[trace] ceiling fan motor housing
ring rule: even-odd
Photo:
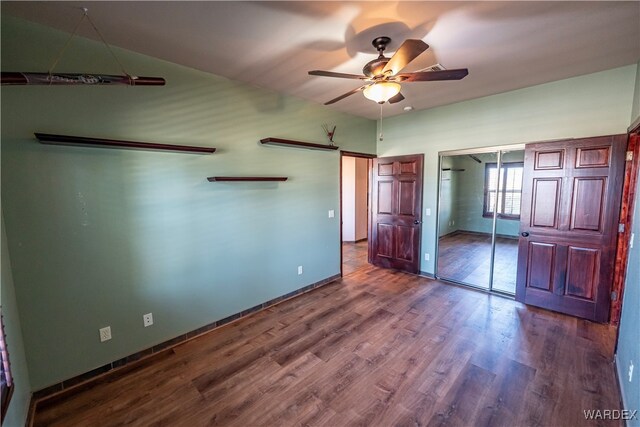
[[[367,63],[363,68],[363,74],[369,77],[374,77],[382,74],[382,71],[388,62],[390,58],[386,58],[383,53],[387,46],[390,42],[391,38],[384,36],[375,38],[372,42],[372,44],[376,49],[379,53],[379,57]]]

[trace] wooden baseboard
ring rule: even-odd
[[[149,364],[158,359],[169,356],[168,350],[178,345],[210,332],[215,329],[239,320],[249,315],[271,307],[338,280],[341,276],[337,274],[263,303],[173,338],[90,371],[37,391],[32,394],[26,426],[31,426],[38,405],[49,405],[94,386],[98,383],[112,381],[116,378],[125,375],[133,369],[139,369],[141,365]]]

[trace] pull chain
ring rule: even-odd
[[[380,124],[379,141],[382,142],[383,140],[383,110],[382,112],[383,107],[383,103],[381,103],[380,106]]]

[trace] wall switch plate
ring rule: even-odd
[[[426,208],[425,212],[426,216],[430,216],[431,214],[431,210],[430,208]]]
[[[298,266],[297,270],[297,274],[300,275],[304,274],[303,273],[303,266]]]
[[[103,342],[110,340],[112,338],[110,326],[109,326],[99,329],[100,341]]]
[[[143,323],[144,327],[147,327],[153,325],[153,317],[152,313],[148,313],[143,315]]]
[[[425,261],[429,261],[430,259],[430,255],[429,253],[425,253],[424,257]]]
[[[328,218],[333,218],[335,217],[335,213],[334,210],[329,210],[328,213]]]
[[[633,247],[634,242],[634,238],[635,234],[633,233],[631,233],[629,244],[629,248],[632,249]]]
[[[633,366],[633,361],[630,361],[629,365],[628,376],[628,381],[631,382],[632,382],[633,374],[634,364]]]

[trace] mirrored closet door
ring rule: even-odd
[[[440,156],[440,177],[438,221],[438,244],[436,274],[438,278],[491,291],[509,294],[515,294],[523,169],[524,149],[507,151],[462,152]]]

